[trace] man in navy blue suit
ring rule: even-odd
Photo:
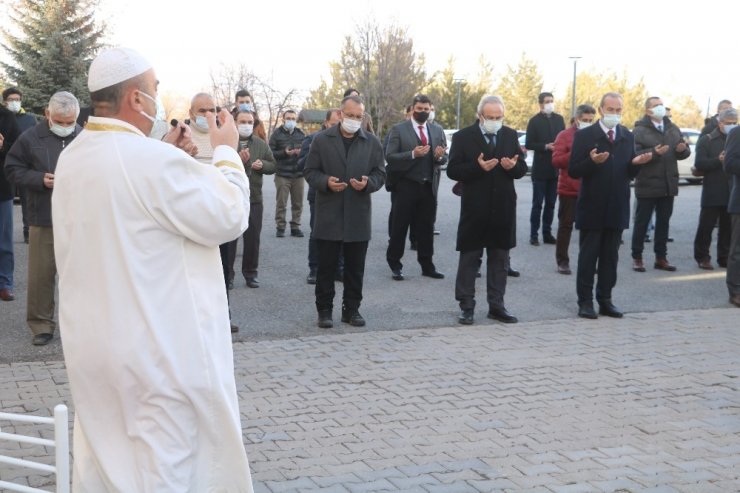
[[[599,107],[600,119],[596,124],[576,132],[574,139],[568,170],[570,177],[582,179],[576,209],[576,227],[580,232],[580,246],[577,272],[578,316],[595,320],[597,316],[593,306],[593,292],[594,276],[598,276],[596,291],[596,299],[600,306],[599,314],[620,319],[624,314],[612,303],[612,290],[616,284],[617,274],[618,251],[623,230],[629,227],[630,180],[638,174],[641,165],[652,160],[652,150],[636,155],[633,133],[620,124],[623,102],[621,95],[610,92],[603,96]]]

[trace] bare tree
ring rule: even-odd
[[[243,63],[229,65],[222,63],[216,71],[210,70],[211,88],[211,93],[217,105],[228,108],[233,107],[234,103],[235,94],[238,90],[245,89],[249,90],[254,87],[258,79],[257,75],[252,71]]]

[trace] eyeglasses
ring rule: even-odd
[[[364,114],[355,115],[353,114],[349,114],[343,111],[342,110],[342,115],[346,117],[347,118],[362,121],[364,117]]]

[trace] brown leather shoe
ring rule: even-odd
[[[569,275],[572,273],[568,263],[562,263],[558,265],[558,273],[565,275]]]
[[[738,307],[740,307],[740,294],[736,295],[734,295],[730,296],[729,301],[732,304]]]
[[[0,300],[5,301],[11,301],[15,300],[15,298],[14,294],[11,290],[7,288],[2,288],[4,289],[0,289]]]
[[[654,266],[655,269],[663,270],[668,271],[675,271],[677,270],[676,266],[670,264],[666,258],[662,257],[663,258],[656,258],[656,260]]]
[[[714,270],[714,268],[710,260],[705,259],[706,260],[699,261],[697,266],[701,269],[706,270]]]
[[[637,272],[646,272],[643,261],[641,258],[636,258],[638,259],[633,259],[633,270]]]

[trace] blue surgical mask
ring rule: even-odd
[[[196,116],[194,124],[197,129],[203,132],[208,132],[209,128],[208,126],[208,122],[205,116]]]
[[[577,128],[580,129],[587,128],[593,124],[592,122],[587,122],[579,120],[577,120]]]
[[[284,122],[284,126],[286,130],[291,131],[296,128],[296,121],[294,120],[288,120]]]
[[[621,119],[621,115],[617,114],[604,114],[602,118],[602,122],[607,128],[612,129],[620,123]]]
[[[249,112],[253,111],[253,107],[252,103],[240,103],[239,106],[239,111],[249,111]]]
[[[729,135],[729,134],[734,128],[738,127],[738,124],[724,124],[724,133],[725,135]]]
[[[666,113],[666,109],[664,105],[657,105],[650,109],[654,118],[657,120],[663,120],[663,117],[664,119]]]

